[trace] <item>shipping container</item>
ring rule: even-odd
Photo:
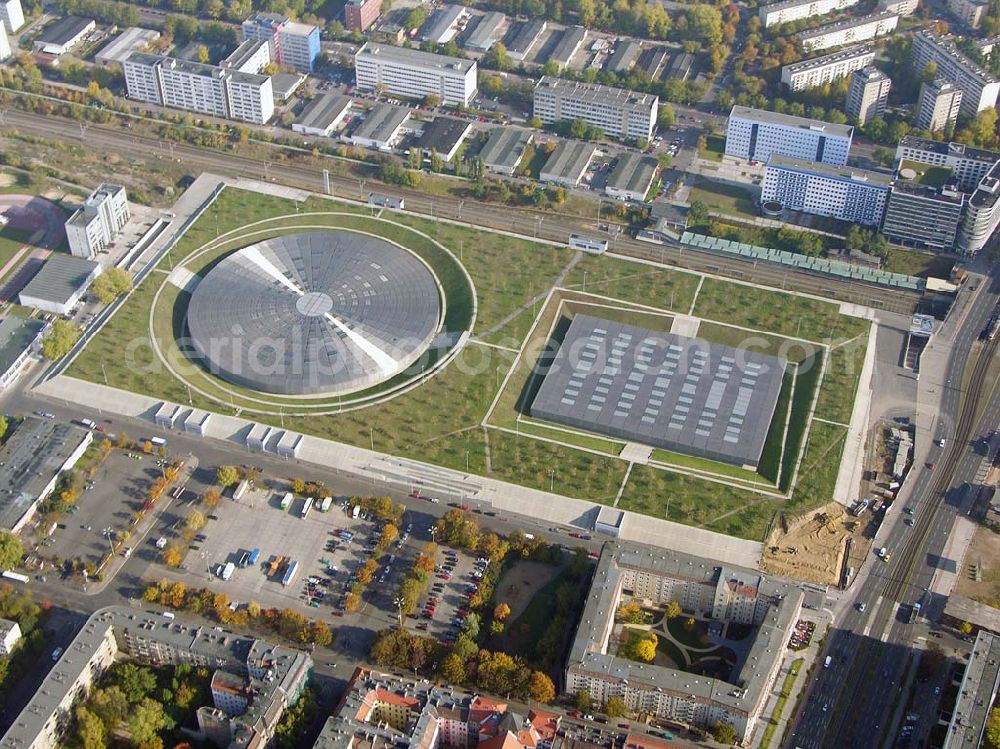
[[[236,568],[232,562],[229,562],[221,569],[220,574],[221,579],[228,581],[232,576]]]
[[[30,578],[27,576],[11,571],[3,571],[1,576],[4,578],[17,581],[24,583],[28,583]]]
[[[291,505],[293,497],[292,493],[286,493],[283,497],[280,504],[280,510],[287,510]]]
[[[324,497],[320,505],[319,510],[322,512],[327,512],[331,509],[333,499],[331,495],[326,497]]]
[[[301,518],[304,519],[308,516],[308,514],[312,507],[313,502],[313,498],[305,498],[303,506],[301,512]]]
[[[167,443],[166,439],[159,437],[153,437],[150,441],[153,446],[158,447],[166,447]]]

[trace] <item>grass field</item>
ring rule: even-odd
[[[725,138],[720,135],[708,135],[706,138],[706,147],[699,152],[699,157],[705,159],[717,161],[721,161],[725,151]]]
[[[33,232],[29,231],[12,229],[8,225],[0,229],[0,268],[8,263],[23,246],[27,243]],[[11,268],[5,276],[14,271],[16,266]]]
[[[732,215],[756,217],[758,213],[751,194],[748,190],[733,185],[716,182],[704,179],[697,179],[691,189],[689,196],[689,203],[702,202],[713,212]]]

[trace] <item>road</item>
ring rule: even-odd
[[[335,196],[364,201],[372,188],[405,197],[407,211],[438,218],[444,218],[564,244],[572,233],[594,234],[604,226],[612,235],[612,251],[630,257],[657,261],[696,271],[720,274],[782,288],[793,288],[803,292],[906,314],[913,312],[920,295],[897,290],[889,294],[883,289],[865,284],[803,273],[799,271],[727,257],[676,245],[652,245],[630,238],[625,227],[599,220],[600,204],[593,220],[549,212],[521,209],[444,196],[429,196],[420,190],[376,185],[369,180],[331,175],[331,188]],[[121,130],[91,125],[82,132],[78,122],[9,109],[5,114],[5,124],[22,132],[76,144],[84,139],[88,148],[135,158],[172,158],[187,164],[194,173],[207,171],[230,177],[261,179],[311,191],[323,192],[323,170],[279,161],[263,161],[207,148],[171,142],[136,134],[123,135]]]
[[[964,485],[972,481],[984,454],[981,437],[991,434],[1000,419],[1000,388],[988,375],[988,366],[996,351],[996,342],[984,346],[975,342],[998,300],[998,283],[992,278],[991,287],[982,291],[957,334],[946,374],[949,386],[940,406],[938,438],[946,438],[945,448],[936,447],[928,460],[937,462],[933,470],[926,464],[914,465],[909,480],[915,482],[909,505],[913,511],[913,528],[901,521],[906,514],[896,505],[887,514],[878,543],[891,551],[889,564],[873,558],[871,574],[852,591],[851,603],[830,633],[824,654],[831,657],[830,667],[818,669],[796,726],[785,745],[802,749],[874,747],[892,730],[892,715],[908,694],[907,668],[928,628],[925,618],[939,618],[944,601],[928,592],[935,571],[961,561],[944,559],[944,550],[956,516],[969,510],[974,496]],[[921,602],[922,615],[910,623],[914,603]],[[964,391],[962,385],[967,361],[973,367]],[[980,348],[983,355],[969,359]],[[857,607],[864,602],[864,613]]]

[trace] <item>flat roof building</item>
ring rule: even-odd
[[[345,23],[347,30],[363,34],[380,16],[382,4],[382,0],[347,0],[344,7]]]
[[[917,127],[932,132],[942,132],[955,126],[960,111],[963,92],[952,83],[942,78],[936,78],[932,81],[923,82],[920,88],[914,123]]]
[[[948,10],[958,21],[969,29],[976,30],[980,28],[988,13],[989,3],[987,0],[946,0],[946,6]]]
[[[14,314],[0,319],[0,389],[4,389],[14,382],[39,348],[39,340],[46,327],[45,321],[34,318],[24,318]]]
[[[937,75],[955,84],[963,92],[960,112],[967,117],[973,117],[979,112],[996,106],[1000,88],[1000,81],[984,68],[973,61],[958,49],[951,37],[936,35],[921,28],[912,36],[911,58],[912,70],[919,78],[929,63],[934,62],[937,68]]]
[[[319,30],[316,26],[295,22],[280,14],[259,12],[248,17],[241,25],[241,39],[246,40],[260,40],[268,43],[271,58],[282,66],[291,67],[306,73],[313,71],[314,62],[320,51],[320,39]]]
[[[894,183],[890,192],[882,227],[882,232],[889,240],[898,244],[939,251],[950,252],[954,250],[965,204],[966,196],[950,185],[938,188],[897,179]]]
[[[853,44],[877,38],[894,32],[897,26],[899,18],[898,14],[888,11],[882,11],[869,15],[829,24],[804,32],[800,32],[797,36],[805,51],[815,51],[848,44]]]
[[[826,55],[793,63],[782,67],[781,78],[783,84],[793,91],[800,91],[834,82],[870,65],[875,59],[874,47],[870,44],[864,44],[845,49]]]
[[[445,106],[467,106],[474,97],[477,90],[477,66],[475,61],[459,59],[411,49],[367,42],[358,51],[355,56],[356,87],[363,90],[383,90],[392,95],[421,99],[429,95],[436,95]]]
[[[654,131],[659,102],[658,96],[595,84],[570,81],[544,75],[535,88],[533,99],[533,114],[547,124],[570,120],[581,119],[613,138],[639,140],[650,140]]]
[[[10,34],[17,32],[24,24],[23,8],[20,0],[0,0],[0,21],[6,31]]]
[[[596,145],[580,141],[561,140],[541,169],[539,177],[541,182],[557,184],[569,188],[575,188],[583,178],[596,151]]]
[[[59,315],[69,315],[82,298],[93,281],[102,272],[102,267],[99,263],[83,258],[61,254],[54,254],[49,256],[40,270],[19,293],[19,304]]]
[[[96,24],[94,20],[75,16],[66,16],[46,26],[40,35],[34,39],[33,45],[36,50],[48,54],[60,56],[66,53],[84,39],[88,34],[96,29]]]
[[[965,216],[959,233],[958,246],[965,254],[974,255],[987,246],[991,241],[1000,223],[1000,161],[998,161],[982,179],[967,203]]]
[[[633,40],[618,40],[615,46],[615,50],[605,63],[605,70],[618,75],[626,73],[634,66],[642,50],[641,44]]]
[[[39,505],[54,489],[62,472],[74,466],[93,439],[93,432],[67,424],[31,417],[27,417],[21,422],[0,449],[0,528],[17,533],[33,519]],[[8,746],[0,741],[0,747]]]
[[[7,60],[12,56],[12,51],[7,32],[3,24],[0,22],[0,62]]]
[[[6,619],[0,619],[0,656],[9,657],[21,638],[21,630],[18,622]],[[0,29],[2,29],[2,24],[0,24]]]
[[[429,123],[424,124],[422,133],[415,145],[429,155],[435,151],[445,162],[451,162],[457,153],[472,129],[471,122],[445,117],[437,117]]]
[[[149,45],[160,38],[160,33],[155,30],[133,27],[129,27],[124,30],[98,52],[95,56],[95,61],[102,65],[123,64],[130,54],[137,51],[146,51]]]
[[[410,115],[410,110],[404,107],[399,107],[384,103],[379,103],[371,110],[349,137],[348,141],[355,145],[386,151],[391,151],[400,137],[402,129],[409,119]]]
[[[908,135],[903,137],[897,146],[896,157],[897,161],[910,161],[950,169],[957,182],[959,189],[972,192],[1000,158],[1000,153],[979,149],[959,143],[936,141]]]
[[[1000,683],[1000,636],[982,630],[978,633],[961,681],[942,749],[967,749],[982,746],[987,726]]]
[[[506,46],[508,55],[512,60],[523,61],[529,56],[532,49],[547,27],[547,22],[540,19],[532,19],[516,23],[511,29],[507,37]]]
[[[877,228],[881,225],[891,183],[891,176],[846,166],[832,166],[775,155],[768,160],[762,183],[761,202],[778,201],[784,208],[806,213],[825,216]]]
[[[516,170],[528,146],[533,140],[534,136],[532,132],[516,128],[497,127],[491,131],[488,140],[481,150],[479,156],[482,160],[485,167],[492,172],[512,176]]]
[[[507,17],[501,12],[492,11],[479,16],[470,23],[471,28],[462,44],[464,48],[474,52],[485,53],[498,41],[503,38],[507,28]]]
[[[470,16],[469,10],[462,5],[450,4],[433,12],[417,33],[417,40],[440,44],[447,43],[456,37],[460,30],[459,25],[467,21]]]
[[[725,149],[726,155],[751,160],[766,161],[772,156],[777,155],[835,165],[846,165],[853,136],[853,127],[738,106],[734,106],[729,117]]]
[[[864,126],[877,117],[882,117],[885,111],[891,86],[891,79],[881,71],[870,65],[856,71],[852,74],[845,106],[847,115],[860,126]]]
[[[858,4],[859,0],[784,0],[784,1],[761,5],[758,10],[758,15],[764,27],[766,28],[793,21],[824,15],[851,7]]]
[[[548,56],[547,61],[551,60],[564,67],[569,64],[572,58],[584,43],[586,37],[587,31],[584,27],[578,26],[572,26],[563,30],[558,41],[552,51]]]
[[[636,153],[627,153],[620,157],[609,175],[605,189],[606,194],[611,198],[640,202],[644,202],[648,192],[656,175],[658,164],[656,159]]]
[[[71,254],[77,257],[93,260],[99,250],[103,250],[117,237],[128,222],[131,216],[125,188],[120,185],[105,183],[97,187],[85,200],[81,208],[72,214],[65,224],[65,230]]]
[[[757,466],[775,409],[786,366],[784,359],[683,336],[620,323],[584,314],[575,315],[529,408],[532,417],[621,439],[735,465]]]
[[[297,122],[292,125],[292,130],[307,135],[329,137],[333,131],[342,123],[352,104],[352,99],[334,92],[330,92],[317,97],[310,102],[302,112]]]

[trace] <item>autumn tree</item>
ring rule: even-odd
[[[611,718],[618,718],[626,715],[626,706],[623,699],[618,696],[609,697],[604,707],[604,711],[606,715]]]
[[[230,465],[225,465],[218,468],[216,476],[216,483],[224,489],[237,483],[240,479],[239,470],[236,466]]]
[[[109,304],[117,298],[129,292],[132,287],[132,278],[130,273],[122,268],[113,267],[106,270],[97,277],[91,286],[91,290],[103,304]]]
[[[104,724],[97,715],[86,707],[81,705],[77,707],[75,711],[77,736],[83,749],[104,749],[107,745],[107,738]]]
[[[210,489],[202,496],[202,504],[209,509],[215,509],[220,504],[222,497],[221,493],[215,489]]]
[[[61,318],[54,321],[47,332],[42,336],[41,343],[43,356],[50,361],[58,360],[67,354],[79,339],[81,334],[79,327],[67,320]]]
[[[187,515],[185,519],[185,527],[190,531],[197,532],[203,528],[207,521],[205,515],[200,511],[196,509],[192,509]]]
[[[456,653],[451,652],[442,659],[439,667],[438,674],[445,682],[453,684],[461,684],[467,679],[466,666],[463,660]]]
[[[349,592],[346,597],[344,606],[344,610],[348,613],[354,613],[359,609],[361,601],[360,596],[354,592]]]
[[[672,600],[666,608],[665,613],[666,618],[669,620],[676,618],[682,614],[682,608],[678,601]]]
[[[644,622],[645,616],[641,606],[637,600],[631,599],[626,603],[619,606],[616,612],[616,617],[621,621],[632,624],[640,624]]]
[[[541,671],[533,671],[531,675],[528,687],[528,693],[531,699],[546,704],[550,704],[555,700],[556,694],[554,683],[550,677],[545,673]]]
[[[731,745],[735,744],[737,736],[735,728],[732,723],[725,721],[718,721],[712,727],[711,732],[714,739],[718,742],[725,745]]]
[[[0,569],[5,570],[13,570],[20,564],[24,553],[24,547],[19,537],[7,530],[2,530],[0,533]]]
[[[584,689],[577,692],[575,699],[575,704],[577,709],[584,712],[588,712],[593,709],[594,704],[593,699],[589,691]]]
[[[495,621],[503,622],[510,616],[511,612],[510,606],[503,601],[495,606],[493,613],[493,617]]]
[[[968,622],[962,622],[959,627],[960,633],[964,636],[968,636],[972,634],[973,629],[972,625]]]
[[[162,559],[163,563],[170,567],[177,568],[182,564],[184,557],[184,551],[182,546],[177,543],[172,543],[165,548],[162,555]]]
[[[306,484],[304,480],[300,478],[293,478],[290,483],[292,492],[295,494],[300,495],[304,493],[305,491]]]

